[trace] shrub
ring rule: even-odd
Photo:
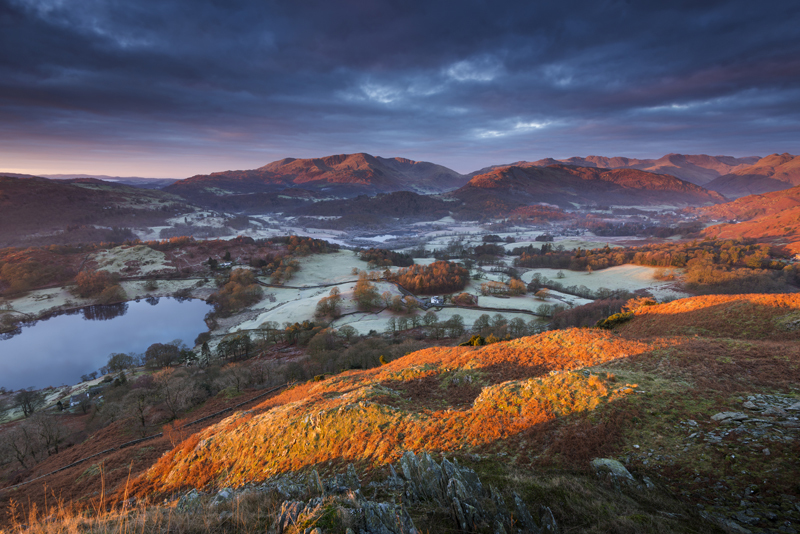
[[[611,329],[615,327],[628,321],[633,318],[634,314],[633,312],[621,312],[610,316],[607,318],[598,322],[596,326],[600,328]]]

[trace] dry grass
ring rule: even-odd
[[[215,505],[210,504],[208,497],[203,498],[189,511],[178,511],[173,502],[164,506],[150,506],[140,505],[108,509],[100,506],[98,501],[91,507],[78,507],[59,501],[41,511],[34,506],[28,507],[24,514],[19,506],[14,506],[10,512],[6,530],[0,529],[0,533],[55,534],[129,534],[198,533],[203,532],[252,534],[264,532],[274,521],[280,502],[275,494],[252,491],[244,494],[235,499]]]
[[[800,294],[751,294],[747,295],[713,295],[683,299],[660,305],[644,307],[637,310],[635,319],[619,328],[618,332],[629,338],[639,338],[690,335],[698,335],[702,337],[718,337],[752,339],[793,340],[800,339]],[[797,325],[793,325],[793,319],[798,319]]]

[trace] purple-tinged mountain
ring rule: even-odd
[[[553,204],[567,208],[590,205],[652,205],[697,206],[724,202],[725,198],[717,193],[674,177],[632,169],[611,169],[580,167],[560,164],[543,167],[535,166],[525,167],[513,166],[496,168],[490,172],[473,177],[467,185],[449,194],[483,212],[496,212],[524,205],[539,203]]]

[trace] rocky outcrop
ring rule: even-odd
[[[513,511],[509,511],[502,496],[496,488],[491,487],[487,490],[482,484],[477,474],[471,469],[459,465],[457,460],[451,462],[444,458],[438,464],[427,452],[417,455],[407,450],[399,462],[405,481],[404,496],[408,502],[423,501],[433,501],[449,511],[451,517],[459,529],[470,533],[491,528],[497,533],[514,532],[536,534],[557,532],[557,525],[549,508],[539,505],[535,519],[519,495],[513,493]]]
[[[508,506],[502,494],[494,487],[486,488],[472,469],[459,465],[457,460],[450,461],[444,458],[439,463],[428,453],[415,454],[409,451],[402,456],[397,469],[389,466],[390,476],[382,482],[370,482],[369,487],[375,492],[387,492],[400,498],[400,504],[393,502],[378,502],[366,498],[361,491],[361,483],[353,466],[349,464],[345,473],[323,481],[315,470],[307,476],[307,494],[316,495],[307,501],[288,499],[281,504],[280,511],[271,531],[280,534],[295,532],[311,533],[321,523],[323,518],[335,516],[338,523],[351,534],[414,534],[418,532],[406,507],[425,505],[428,509],[432,503],[452,518],[453,527],[465,532],[492,531],[498,534],[553,534],[559,531],[551,509],[539,504],[533,513],[519,494],[513,492]]]

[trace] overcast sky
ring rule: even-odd
[[[536,1],[334,0],[0,0],[0,170],[28,173],[86,173],[128,176],[179,177],[224,170],[255,168],[282,157],[313,157],[356,152],[437,162],[462,172],[511,161],[590,155],[656,157],[672,152],[741,156],[800,151],[800,1],[663,1],[663,8],[643,1]]]

